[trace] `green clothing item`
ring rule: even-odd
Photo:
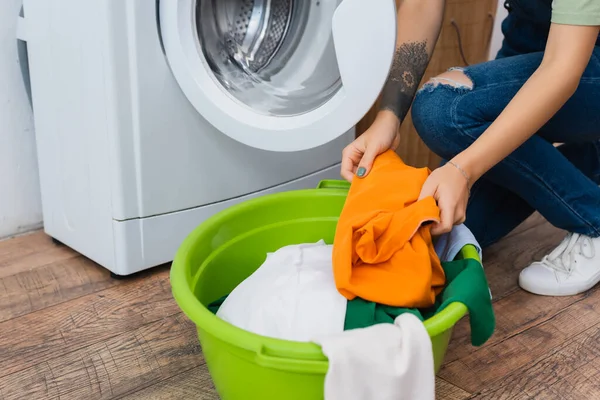
[[[553,0],[552,5],[552,17],[551,22],[559,24],[590,26],[600,26],[600,0]]]
[[[403,313],[410,312],[422,320],[428,319],[443,309],[452,302],[460,302],[466,305],[470,312],[471,341],[474,346],[480,346],[490,338],[495,328],[495,318],[492,306],[488,283],[483,269],[480,263],[472,259],[441,263],[446,275],[447,285],[443,292],[438,297],[436,303],[432,308],[425,310],[398,308],[370,302],[357,298],[348,302],[345,320],[344,330],[363,328],[380,323],[393,323],[396,317]],[[215,315],[227,296],[227,295],[216,300],[206,307]]]
[[[217,313],[219,309],[226,299],[227,299],[228,295],[226,295],[222,297],[209,304],[207,307],[209,311],[210,311],[214,314],[218,314]]]
[[[393,323],[398,315],[408,312],[413,314],[422,320],[429,318],[446,308],[450,303],[459,302],[466,305],[470,313],[471,343],[475,346],[479,346],[485,343],[491,336],[495,329],[495,320],[488,283],[483,269],[480,263],[470,259],[441,263],[446,275],[446,286],[444,290],[438,297],[434,306],[426,310],[399,308],[374,303],[358,298],[348,302],[344,329],[348,330],[366,327],[380,323]]]

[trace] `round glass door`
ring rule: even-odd
[[[316,109],[332,98],[342,85],[331,32],[333,15],[341,0],[308,1],[304,0],[197,0],[195,14],[199,46],[217,79],[227,92],[244,104],[261,113],[277,116],[287,116],[300,114]]]
[[[159,12],[161,36],[167,60],[177,82],[190,102],[200,114],[219,130],[235,140],[260,149],[275,151],[298,151],[320,146],[348,132],[365,114],[375,101],[387,77],[395,48],[396,25],[395,0],[161,0]]]

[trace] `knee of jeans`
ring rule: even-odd
[[[456,67],[457,68],[452,68],[446,72],[432,78],[425,84],[424,88],[428,86],[435,88],[441,85],[447,88],[453,89],[459,92],[469,91],[473,89],[473,81],[466,74],[464,69]]]
[[[453,155],[465,140],[462,136],[461,130],[455,125],[454,110],[455,102],[459,96],[472,90],[474,85],[468,76],[461,70],[454,69],[431,79],[418,91],[412,106],[412,120],[418,134],[428,147],[442,157]]]

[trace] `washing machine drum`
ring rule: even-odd
[[[160,4],[161,32],[168,62],[180,86],[197,111],[224,133],[239,141],[254,147],[277,151],[298,151],[321,145],[348,131],[365,114],[376,99],[386,79],[394,52],[396,24],[394,0],[235,0],[163,0]]]
[[[274,0],[270,2],[263,0],[201,0],[197,3],[196,14],[196,21],[200,37],[219,43],[219,47],[224,49],[225,61],[233,60],[248,68],[248,72],[256,73],[268,65],[279,52],[290,29],[293,15],[298,17],[300,13],[293,8],[294,0]],[[293,33],[289,36],[294,37]],[[306,22],[304,18],[302,22]]]
[[[237,99],[258,112],[279,116],[295,115],[311,111],[331,99],[341,86],[341,80],[331,36],[331,18],[338,2],[329,0],[325,6],[312,1],[281,0],[201,0],[197,2],[196,19],[200,46],[217,79]],[[311,4],[320,12],[309,13]],[[307,27],[312,33],[306,35]]]

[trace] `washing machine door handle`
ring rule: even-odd
[[[365,96],[369,98],[377,98],[386,80],[390,70],[396,43],[397,21],[395,17],[395,2],[386,0],[344,0],[335,11],[332,23],[332,32],[337,60],[343,87],[349,96],[358,95]]]

